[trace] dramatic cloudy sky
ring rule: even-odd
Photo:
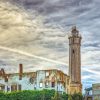
[[[0,0],[0,68],[5,68],[6,72],[18,72],[18,65],[19,63],[23,63],[24,67],[24,71],[33,71],[38,69],[42,69],[55,68],[60,69],[67,73],[68,67],[68,34],[70,30],[73,25],[77,25],[78,29],[79,29],[83,39],[82,40],[82,78],[83,86],[86,87],[91,86],[91,82],[92,83],[100,82],[100,72],[99,74],[100,68],[100,15],[100,0]]]

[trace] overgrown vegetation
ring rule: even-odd
[[[12,92],[8,93],[0,92],[0,100],[82,100],[82,98],[83,98],[81,94],[79,93],[73,95],[69,95],[65,93],[61,94],[58,93],[53,90],[43,90],[39,91],[35,90],[36,91],[30,90],[26,90],[24,91]]]

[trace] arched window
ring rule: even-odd
[[[51,82],[51,86],[54,87],[55,87],[55,82]]]

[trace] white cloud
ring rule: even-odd
[[[60,61],[59,57],[63,57],[62,55],[58,55],[56,52],[59,44],[59,49],[60,51],[60,46],[62,47],[62,45],[60,45],[60,42],[63,44],[64,38],[59,36],[61,32],[61,30],[56,28],[47,28],[43,23],[44,20],[43,19],[41,15],[35,16],[37,15],[34,15],[34,19],[31,18],[30,15],[27,14],[23,8],[21,10],[17,7],[9,3],[1,2],[0,5],[1,5],[0,8],[1,11],[0,16],[0,23],[1,21],[0,29],[1,33],[0,34],[0,50],[2,51],[0,54],[1,54],[0,59],[1,57],[1,66],[5,67],[6,70],[11,71],[9,68],[10,67],[12,67],[12,70],[18,70],[18,66],[16,69],[16,67],[20,61],[20,63],[24,63],[27,61],[27,63],[26,65],[29,66],[29,62],[35,66],[39,65],[38,66],[41,68],[43,68],[43,66],[47,67],[51,65],[51,66],[56,68],[59,65],[57,64],[65,65],[63,66],[68,65],[61,59]],[[48,47],[51,42],[55,47]],[[50,39],[48,36],[50,34],[52,34]],[[56,34],[55,36],[54,38],[54,34]],[[26,59],[30,59],[30,61],[28,60]],[[61,54],[60,53],[58,50],[59,54]],[[37,65],[34,64],[35,62]],[[45,44],[46,46],[46,47],[44,46]],[[61,52],[63,55],[64,55],[62,52]],[[8,7],[11,6],[10,8]],[[59,42],[58,40],[59,38]],[[51,53],[52,51],[52,55]],[[13,64],[12,62],[13,60]],[[6,67],[7,65],[8,67]],[[57,55],[59,56],[56,56]],[[48,65],[45,65],[46,64]]]
[[[52,59],[52,62],[56,62],[54,61],[65,63],[68,65],[68,40],[66,35],[73,24],[77,25],[82,35],[82,67],[83,65],[82,74],[86,71],[90,72],[96,75],[93,77],[97,80],[100,78],[95,76],[100,74],[99,73],[96,69],[100,70],[99,65],[100,67],[100,56],[99,58],[100,52],[100,41],[99,37],[100,37],[99,31],[100,21],[99,23],[100,17],[100,12],[97,10],[100,9],[100,2],[97,1],[99,0],[87,0],[83,1],[79,0],[71,0],[70,2],[65,0],[55,0],[51,1],[43,0],[18,0],[9,0],[9,2],[6,2],[6,0],[1,0],[0,3],[0,47],[1,45],[0,59],[1,65],[6,65],[8,66],[6,70],[9,70],[10,66],[17,66],[19,62],[21,62],[25,64],[25,66],[26,70],[30,66],[34,65],[33,69],[38,68],[34,66],[39,66],[40,68],[41,69],[47,65],[48,66],[52,65],[51,61],[45,62],[40,60],[38,61],[32,56],[34,58],[30,58],[29,55],[30,55],[42,56],[43,58]],[[92,75],[90,73],[87,78],[87,76],[83,76],[83,81],[86,79],[92,79]],[[62,67],[60,66],[59,68],[65,71],[66,67],[66,66]],[[2,48],[9,48],[10,51],[5,50]],[[22,51],[24,54],[26,55],[22,55]],[[57,67],[56,66],[55,63],[53,66]],[[12,67],[12,70],[14,70],[14,67]],[[16,65],[14,63],[17,61]],[[30,68],[32,71],[31,66]],[[16,50],[17,52],[14,51]]]

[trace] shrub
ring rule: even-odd
[[[82,100],[82,94],[78,93],[72,94],[74,95],[69,95],[65,93],[61,94],[58,93],[53,90],[40,90],[42,91],[34,90],[35,91],[31,90],[23,90],[25,91],[20,91],[16,92],[18,91],[8,93],[0,92],[0,100]]]
[[[72,95],[72,100],[83,100],[83,97],[81,93],[76,93]]]

